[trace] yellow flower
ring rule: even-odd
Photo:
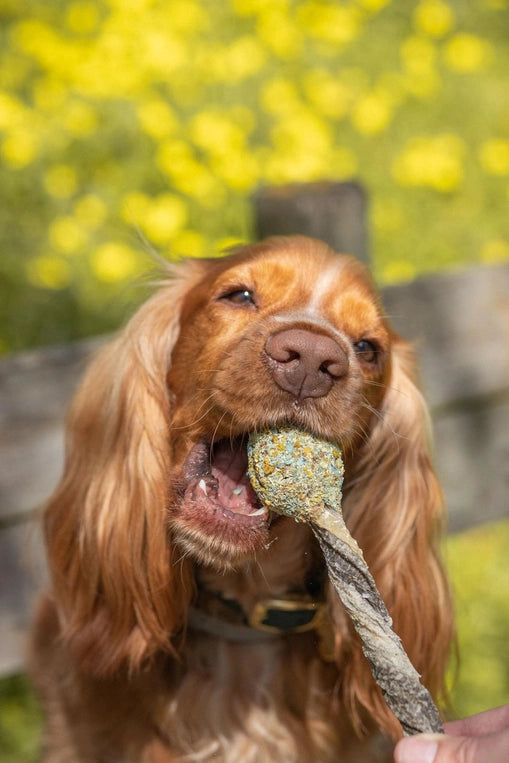
[[[331,43],[343,45],[349,43],[359,36],[362,25],[362,17],[360,11],[353,6],[343,6],[328,3],[324,0],[309,0],[301,5],[297,12],[297,19],[300,27],[304,29],[311,36]]]
[[[352,122],[357,131],[363,134],[374,134],[383,131],[391,121],[393,113],[392,100],[391,96],[387,93],[382,91],[378,92],[375,90],[365,95],[358,100],[353,109],[352,114]]]
[[[153,6],[153,0],[109,0],[109,5],[124,15],[127,11],[135,13],[143,13],[148,11],[151,6]]]
[[[64,113],[63,120],[64,127],[73,135],[78,136],[87,136],[94,132],[97,128],[97,115],[93,108],[88,104],[82,101],[76,101],[69,104]]]
[[[138,258],[135,252],[130,248],[122,243],[114,241],[109,241],[99,246],[90,257],[90,265],[93,273],[97,279],[106,283],[112,283],[130,278],[135,274],[138,268]]]
[[[255,15],[264,13],[266,10],[270,10],[274,4],[274,0],[231,0],[235,12],[241,15]]]
[[[436,50],[433,42],[424,37],[414,36],[410,36],[402,42],[400,52],[405,68],[413,72],[420,72],[424,70],[429,70],[434,64],[436,57]]]
[[[174,133],[178,130],[178,122],[173,111],[166,101],[154,98],[153,99],[143,102],[138,106],[137,115],[143,130],[153,138],[160,139]]]
[[[319,181],[330,172],[330,159],[323,155],[304,151],[294,152],[270,152],[267,156],[262,168],[263,177],[266,182],[276,184],[291,182]]]
[[[173,194],[167,193],[158,196],[150,202],[146,209],[145,213],[141,222],[141,226],[146,233],[149,239],[157,244],[164,244],[170,241],[173,237],[186,224],[188,213],[187,206],[181,198]]]
[[[66,10],[65,16],[67,25],[71,31],[80,34],[89,34],[94,32],[99,22],[99,11],[96,3],[89,0],[76,0],[70,4]]]
[[[260,101],[263,109],[272,114],[287,114],[301,107],[301,102],[295,84],[290,80],[280,77],[276,77],[263,84],[260,91]]]
[[[155,26],[160,25],[164,27],[166,25],[172,30],[178,31],[179,35],[189,37],[200,33],[209,28],[209,20],[206,8],[206,3],[189,0],[182,2],[179,0],[173,0],[173,2],[154,2],[154,0],[148,0],[152,7],[148,13],[153,20]],[[123,14],[122,0],[119,1],[120,11]]]
[[[71,196],[75,193],[77,186],[77,180],[75,171],[70,165],[54,165],[46,171],[43,178],[45,187],[50,194],[56,198],[67,198]]]
[[[174,187],[183,194],[189,195],[197,199],[203,204],[211,208],[217,208],[224,200],[224,192],[221,184],[204,164],[198,162],[195,158],[190,146],[183,141],[167,140],[161,144],[157,154],[157,164],[161,169],[171,180]]]
[[[150,199],[147,195],[137,191],[133,191],[125,194],[122,198],[120,204],[120,213],[122,218],[131,226],[137,226],[141,227],[150,204]]]
[[[141,67],[154,75],[167,78],[169,73],[173,72],[181,66],[186,64],[188,53],[184,41],[166,29],[148,28],[143,35],[143,46],[139,53]],[[130,65],[136,68],[137,62],[133,60]]]
[[[496,264],[500,262],[504,262],[509,261],[509,241],[498,238],[485,242],[481,250],[481,261],[487,264]]]
[[[420,30],[433,37],[442,37],[450,31],[454,24],[455,20],[454,13],[450,6],[442,0],[421,0],[414,13],[414,23]]]
[[[299,111],[278,121],[272,130],[271,135],[277,152],[300,151],[312,154],[328,154],[332,148],[333,140],[331,129],[327,121],[321,119],[312,111],[302,107]]]
[[[348,86],[324,69],[313,69],[304,73],[303,80],[303,84],[306,95],[313,106],[324,116],[336,119],[340,119],[345,116],[352,101],[353,96]]]
[[[232,149],[238,149],[243,147],[245,143],[245,136],[244,132],[238,124],[235,124],[231,118],[220,111],[209,110],[198,113],[192,120],[190,126],[190,136],[194,143],[201,148],[212,153],[218,153],[223,154]]]
[[[204,236],[198,232],[193,230],[184,229],[177,233],[172,240],[172,251],[180,256],[191,257],[200,257],[205,255],[207,248],[207,242]]]
[[[231,188],[237,191],[248,191],[254,186],[259,178],[260,172],[259,164],[254,156],[249,151],[232,149],[222,154],[213,157],[211,163],[211,169],[215,175],[223,180]]]
[[[488,42],[477,36],[465,33],[459,33],[450,39],[445,48],[444,55],[445,61],[449,68],[457,72],[468,73],[477,71],[487,66],[493,55],[492,46]]]
[[[391,260],[382,268],[382,279],[384,283],[397,283],[408,282],[414,280],[417,274],[417,270],[414,264],[406,260]]]
[[[410,140],[396,159],[393,165],[393,174],[398,183],[404,186],[422,186],[431,188],[439,192],[448,193],[455,191],[461,184],[463,180],[462,156],[464,149],[464,145],[460,138],[454,135],[445,134],[431,138],[417,137]]]
[[[68,78],[71,73],[77,73],[88,51],[81,41],[64,39],[48,24],[38,20],[29,18],[15,24],[11,31],[11,38],[14,45],[33,58],[49,76]]]
[[[84,248],[88,239],[87,233],[81,224],[74,217],[68,216],[62,216],[55,219],[51,224],[48,231],[49,239],[53,246],[65,254],[73,254]]]
[[[103,200],[95,194],[88,194],[79,199],[74,206],[74,214],[79,223],[90,229],[95,229],[101,226],[107,217],[107,208]]]
[[[49,289],[57,290],[65,288],[71,282],[71,270],[69,264],[63,258],[50,255],[42,255],[33,259],[28,262],[26,268],[28,280],[36,286]]]
[[[362,7],[368,11],[375,13],[379,11],[391,2],[391,0],[357,0],[357,3]]]
[[[322,119],[314,112],[301,105],[294,111],[278,120],[271,131],[273,148],[266,153],[259,152],[259,162],[264,179],[269,182],[281,182],[314,180],[329,174],[330,170],[331,153],[334,147],[334,139],[331,126],[327,121]]]
[[[16,129],[29,119],[28,111],[12,94],[5,92],[0,92],[0,130]]]
[[[35,55],[43,50],[47,45],[55,39],[50,26],[35,18],[26,18],[14,25],[11,30],[11,39],[15,46],[20,48],[23,52]]]
[[[289,60],[296,59],[301,53],[303,41],[302,29],[305,28],[302,24],[296,23],[288,9],[272,7],[258,16],[257,33],[259,38],[275,55],[284,60]]]
[[[240,237],[229,236],[225,236],[217,239],[213,243],[212,248],[214,252],[220,255],[225,252],[244,243]]]
[[[503,176],[509,174],[509,141],[501,139],[492,139],[482,144],[480,151],[480,161],[484,170],[490,174]]]
[[[20,127],[8,133],[4,139],[0,148],[2,156],[6,164],[15,169],[21,169],[30,164],[37,156],[39,147],[39,143],[38,139],[33,131],[27,127]]]
[[[402,42],[400,53],[406,73],[405,82],[407,91],[419,98],[427,98],[435,93],[441,81],[434,67],[436,52],[433,42],[424,37],[412,36]]]
[[[37,80],[33,86],[33,94],[34,102],[37,108],[43,111],[49,112],[53,112],[61,108],[67,97],[67,91],[62,82],[55,77],[45,76]]]
[[[266,61],[267,55],[265,50],[257,39],[252,35],[244,35],[230,42],[227,46],[223,46],[216,58],[216,64],[218,67],[216,71],[220,79],[230,82],[239,82],[259,72],[263,67]]]

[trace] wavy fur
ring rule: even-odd
[[[225,511],[197,486],[214,471],[218,480],[232,480],[230,461],[241,463],[242,439],[250,430],[288,420],[339,443],[345,454],[344,514],[359,543],[412,661],[435,696],[440,693],[453,630],[449,590],[437,548],[443,517],[442,498],[430,458],[428,414],[416,384],[412,349],[392,332],[367,273],[354,259],[333,254],[323,243],[292,236],[246,247],[223,259],[179,264],[118,336],[95,358],[77,393],[68,417],[66,462],[63,477],[47,507],[44,524],[53,587],[41,603],[33,635],[32,670],[47,711],[43,759],[47,763],[163,763],[189,761],[317,763],[390,760],[390,747],[379,746],[380,734],[397,738],[401,731],[374,682],[356,636],[334,591],[328,590],[328,620],[321,633],[286,635],[255,644],[235,643],[189,628],[186,617],[199,588],[215,592],[249,610],[257,600],[304,590],[325,568],[310,530],[289,520],[258,517],[249,503],[235,503],[232,481]],[[311,335],[313,345],[326,335],[347,359],[348,372],[316,397],[293,396],[279,386],[266,338],[294,327]],[[377,352],[363,355],[361,340],[368,340]],[[204,448],[212,467],[204,467]]]

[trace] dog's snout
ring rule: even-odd
[[[346,375],[349,365],[348,357],[344,349],[333,338],[307,329],[289,328],[273,334],[266,340],[265,351],[269,360],[269,366],[275,382],[282,389],[292,394],[297,399],[314,398],[326,396],[336,381]]]

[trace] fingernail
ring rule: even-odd
[[[416,737],[408,737],[401,740],[398,744],[396,750],[396,759],[397,763],[432,763],[435,759],[438,749],[438,745],[433,737],[420,736]]]

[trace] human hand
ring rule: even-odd
[[[394,756],[396,763],[507,763],[509,759],[509,704],[462,720],[444,724],[445,735],[418,735],[400,740],[396,746]]]

